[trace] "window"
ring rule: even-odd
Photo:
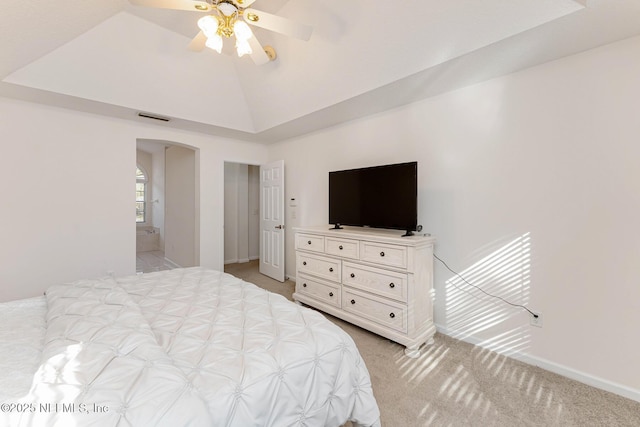
[[[146,223],[146,213],[147,181],[148,183],[147,175],[142,168],[138,165],[136,172],[136,223]]]

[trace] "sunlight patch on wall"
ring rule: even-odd
[[[510,318],[521,313],[521,308],[509,304],[527,305],[530,295],[531,242],[530,233],[525,233],[507,243],[464,270],[458,272],[461,276],[455,275],[445,281],[445,293],[446,321],[448,332],[453,338],[462,339],[475,336],[495,327]],[[529,343],[529,334],[527,328],[518,328],[500,334],[484,341],[482,345],[497,350],[511,352],[526,349]]]

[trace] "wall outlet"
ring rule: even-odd
[[[530,314],[530,323],[532,326],[541,327],[543,326],[543,316],[541,312],[537,312],[533,311],[538,317],[533,316],[535,315]]]

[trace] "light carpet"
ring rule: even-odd
[[[421,356],[414,360],[403,355],[404,347],[332,316],[325,315],[353,337],[369,370],[375,395],[381,411],[381,422],[384,427],[443,426],[581,426],[640,426],[640,403],[587,385],[441,334],[436,334],[434,344],[423,348]],[[226,265],[224,271],[290,299],[296,285],[290,281],[280,283],[258,273],[258,263],[254,262]]]

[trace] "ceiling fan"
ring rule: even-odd
[[[198,20],[200,31],[190,43],[188,49],[195,51],[200,51],[208,47],[220,53],[223,45],[223,38],[230,38],[235,35],[237,56],[249,55],[256,65],[260,65],[275,59],[276,54],[273,48],[269,46],[262,47],[248,25],[259,27],[285,35],[306,41],[310,38],[313,28],[307,25],[298,23],[285,18],[251,8],[249,7],[257,0],[129,0],[132,4],[149,7],[193,11],[207,14]]]

